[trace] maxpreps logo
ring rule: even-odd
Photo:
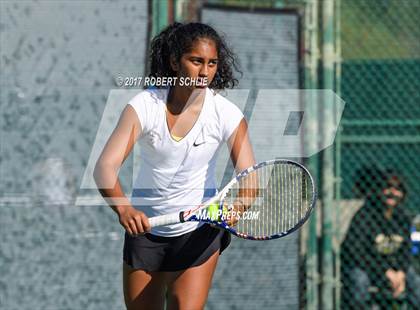
[[[345,104],[343,100],[331,90],[269,89],[261,89],[255,94],[248,89],[233,89],[219,93],[239,107],[244,113],[248,121],[248,129],[253,146],[255,158],[260,162],[277,158],[307,158],[316,154],[333,144]],[[139,89],[115,89],[110,91],[94,144],[85,171],[81,184],[80,189],[93,189],[98,199],[93,200],[98,204],[103,204],[103,199],[97,190],[96,184],[93,178],[93,170],[103,147],[117,124],[120,114],[126,103],[139,93]],[[140,146],[137,142],[134,148],[133,181],[137,175],[139,167],[139,150]],[[229,153],[222,150],[219,159],[229,161]],[[77,197],[76,204],[86,205],[84,197]],[[225,171],[216,171],[216,175],[224,177]],[[169,180],[164,186],[166,188],[172,187]],[[241,218],[257,216],[241,214]]]
[[[260,211],[256,211],[248,210],[243,212],[232,210],[223,212],[222,210],[218,210],[215,212],[211,212],[207,210],[209,209],[202,209],[198,211],[197,210],[196,216],[198,220],[225,221],[230,218],[235,218],[238,220],[258,220],[260,215]]]

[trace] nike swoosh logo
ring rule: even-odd
[[[205,143],[205,141],[199,143],[195,142],[194,141],[193,146],[196,147]]]

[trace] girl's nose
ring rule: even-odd
[[[205,63],[201,68],[200,72],[200,76],[203,77],[207,77],[208,73],[208,67]]]

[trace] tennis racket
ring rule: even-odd
[[[215,196],[204,203],[192,209],[176,213],[158,216],[149,218],[149,223],[153,227],[191,221],[200,221],[213,224],[230,232],[238,237],[253,240],[268,240],[283,237],[293,232],[303,225],[310,215],[316,202],[316,190],[312,176],[304,166],[294,161],[278,159],[259,163],[241,172],[233,179]]]

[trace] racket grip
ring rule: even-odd
[[[151,227],[154,227],[167,225],[179,223],[181,222],[179,213],[174,213],[172,214],[162,215],[149,218],[149,223]]]

